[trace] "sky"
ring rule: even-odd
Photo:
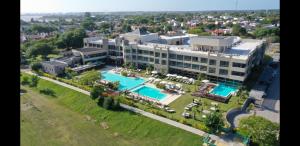
[[[193,11],[216,10],[235,10],[236,2],[238,3],[237,10],[246,10],[269,9],[279,9],[279,0],[21,0],[21,13],[43,13],[76,12],[103,12],[126,11]]]

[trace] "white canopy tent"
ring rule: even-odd
[[[150,72],[153,74],[157,74],[159,72],[155,71]]]
[[[202,80],[203,83],[208,83],[210,81],[208,80]]]

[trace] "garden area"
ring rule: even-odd
[[[98,102],[99,99],[93,99],[89,96],[70,89],[42,79],[36,81],[36,77],[22,73],[21,77],[23,82],[22,88],[28,92],[21,96],[21,104],[31,103],[34,108],[31,108],[21,113],[21,134],[22,136],[21,143],[31,145],[50,145],[54,144],[63,145],[70,145],[74,144],[89,145],[98,141],[105,141],[105,145],[175,145],[202,145],[201,137],[177,128],[162,123],[125,110],[114,111],[116,110],[106,110],[105,108],[99,107]],[[45,88],[51,89],[50,95],[47,95],[49,91],[45,90]],[[50,113],[45,116],[44,112],[38,112],[43,111]],[[68,129],[72,131],[64,130],[62,131],[58,129]],[[64,135],[60,138],[57,138],[58,135]],[[44,130],[45,126],[49,130]],[[45,139],[44,141],[40,141],[39,139]],[[37,104],[44,105],[39,107]],[[79,140],[75,137],[80,137],[80,140]],[[51,95],[54,94],[55,98]],[[33,100],[31,102],[27,100]]]

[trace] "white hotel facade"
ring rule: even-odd
[[[84,47],[95,47],[107,52],[107,62],[119,64],[124,63],[130,63],[140,68],[144,68],[150,65],[152,65],[156,71],[164,74],[169,73],[179,74],[191,77],[195,77],[200,73],[205,74],[209,80],[217,82],[226,82],[230,84],[242,84],[250,74],[253,67],[260,64],[262,62],[265,50],[264,44],[264,40],[244,39],[233,36],[199,36],[186,34],[178,36],[158,36],[158,33],[141,34],[138,30],[133,32],[121,35],[115,39],[87,38],[84,41]]]

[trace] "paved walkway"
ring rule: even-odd
[[[120,104],[121,106],[122,107],[126,109],[145,116],[162,122],[179,128],[192,133],[202,136],[207,133],[198,129],[191,127],[175,121],[147,112],[124,104]],[[219,144],[218,145],[237,146],[243,146],[243,144],[239,142],[235,142],[233,136],[228,135],[221,137],[214,135],[210,134],[211,139],[215,141]],[[62,82],[56,80],[41,76],[38,76],[41,78],[60,85],[74,90],[82,93],[88,95],[90,95],[91,94],[87,91],[81,89]],[[29,74],[33,75],[35,74],[29,71],[24,71]]]

